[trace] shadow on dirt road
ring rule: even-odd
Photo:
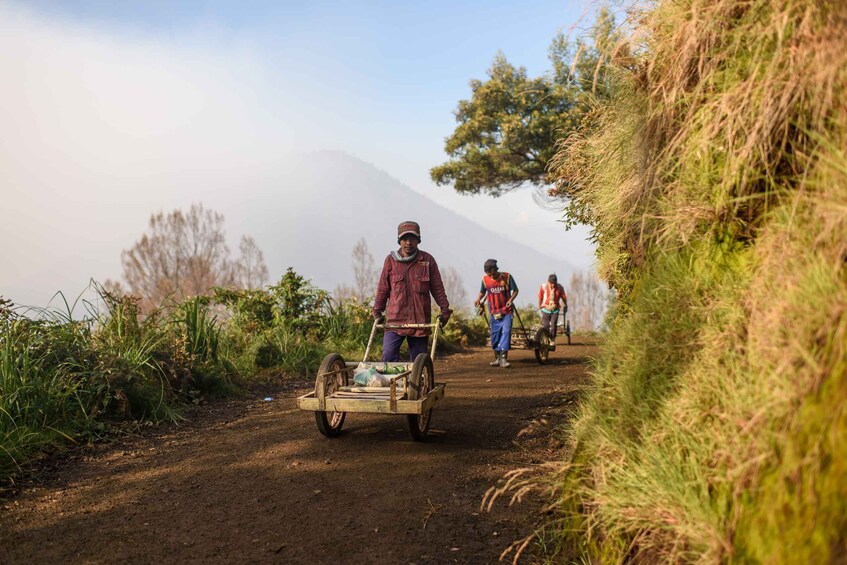
[[[484,492],[509,470],[561,457],[563,442],[551,427],[564,425],[586,380],[586,360],[594,351],[593,345],[560,345],[545,366],[536,364],[532,352],[514,351],[510,370],[489,368],[490,351],[481,349],[436,360],[436,381],[447,383],[446,396],[434,409],[431,436],[426,444],[410,441],[402,416],[348,414],[342,436],[328,440],[317,432],[313,414],[296,409],[295,397],[306,390],[287,392],[270,402],[240,401],[213,406],[197,421],[152,437],[139,438],[88,450],[85,455],[67,462],[54,479],[0,503],[0,562],[17,563],[159,563],[163,562],[398,563],[493,563],[512,541],[530,532],[537,521],[538,500],[509,509],[501,500],[490,513],[479,511]]]

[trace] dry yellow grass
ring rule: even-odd
[[[562,503],[565,524],[578,524],[577,534],[563,536],[585,555],[604,561],[779,562],[823,562],[847,550],[847,457],[842,444],[847,434],[847,3],[800,0],[661,1],[634,16],[638,24],[625,47],[611,57],[612,98],[594,111],[583,132],[563,141],[552,165],[559,177],[558,191],[571,197],[570,214],[594,225],[601,273],[618,288],[621,308],[597,370],[595,386],[574,428],[575,455],[562,481],[574,489]]]

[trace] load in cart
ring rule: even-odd
[[[428,434],[432,411],[437,401],[444,396],[446,383],[436,383],[433,362],[437,342],[441,327],[439,323],[429,324],[380,324],[375,319],[362,362],[347,362],[339,353],[330,353],[323,360],[317,372],[315,390],[297,398],[299,409],[314,411],[318,431],[329,438],[339,436],[348,413],[375,413],[404,415],[410,435],[414,441],[423,441]],[[412,329],[410,328],[428,328],[433,330],[432,346],[429,353],[421,353],[411,362],[368,361],[376,330]]]

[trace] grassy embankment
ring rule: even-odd
[[[38,311],[20,309],[0,299],[0,492],[19,471],[45,450],[69,442],[87,441],[149,422],[178,421],[181,407],[211,398],[236,394],[254,385],[267,385],[288,378],[311,377],[326,353],[338,352],[352,360],[361,356],[372,326],[370,309],[354,302],[337,304],[290,269],[278,283],[263,290],[240,291],[217,289],[209,296],[189,299],[156,312],[142,315],[134,298],[112,296],[101,290],[101,304],[88,304],[89,316],[74,321],[71,307]],[[484,322],[458,313],[447,328],[443,345],[456,348],[459,343],[477,344],[486,337]],[[380,355],[381,346],[379,342],[373,355]]]
[[[595,226],[601,274],[618,288],[619,312],[596,369],[596,381],[575,422],[575,453],[562,478],[560,547],[603,562],[642,561],[828,562],[847,554],[847,3],[804,0],[661,1],[639,14],[637,28],[612,57],[607,74],[613,97],[595,110],[588,128],[563,144],[555,163],[561,189],[572,197],[571,214]]]

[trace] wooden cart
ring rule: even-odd
[[[423,441],[428,433],[433,408],[437,401],[444,396],[446,383],[434,383],[433,359],[440,330],[440,324],[405,324],[399,325],[379,324],[375,320],[362,362],[346,362],[339,353],[331,353],[325,357],[317,372],[315,390],[297,398],[299,409],[314,411],[318,430],[328,438],[340,435],[347,413],[376,413],[405,415],[410,436],[416,441]],[[434,331],[430,353],[420,353],[413,362],[386,362],[367,361],[377,330],[411,329],[409,328],[429,328]],[[386,371],[385,377],[389,386],[372,387],[364,386],[351,386],[351,375],[360,367]]]
[[[535,355],[536,361],[540,364],[545,364],[548,359],[550,351],[555,351],[556,345],[548,331],[539,324],[535,324],[529,330],[525,327],[520,316],[518,309],[513,306],[513,312],[517,321],[517,326],[513,322],[510,338],[510,349],[520,349],[533,350]],[[565,320],[565,325],[564,332],[567,336],[568,344],[571,344],[571,336],[569,321]],[[486,324],[490,326],[489,319],[484,308],[481,304],[478,313],[486,320]],[[489,335],[489,346],[490,344],[490,333]]]

